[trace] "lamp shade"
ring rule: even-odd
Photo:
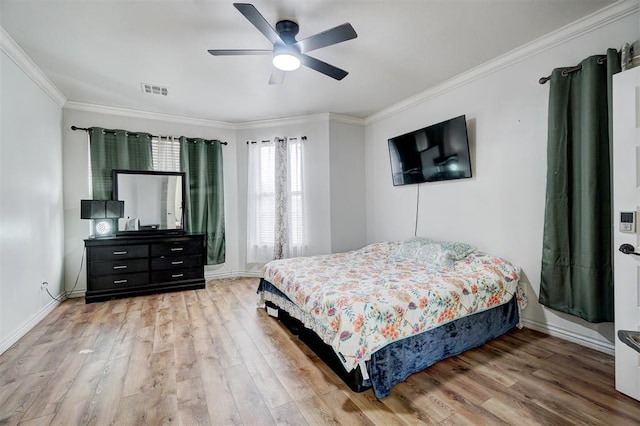
[[[104,218],[112,219],[124,217],[124,201],[114,200],[81,200],[81,219],[106,219]]]
[[[106,218],[124,218],[124,201],[114,200],[106,200],[106,206],[105,210],[106,214]]]

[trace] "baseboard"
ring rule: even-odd
[[[22,326],[7,337],[4,341],[0,342],[0,355],[3,353],[13,345],[21,338],[25,335],[57,307],[62,302],[52,299],[48,304],[44,306],[35,314],[25,322]],[[57,299],[61,299],[64,297],[64,293],[60,293],[57,297]]]
[[[67,293],[66,297],[68,298],[72,298],[85,297],[86,289],[81,289],[79,290],[75,290],[69,293]]]
[[[207,281],[215,279],[230,279],[242,277],[252,277],[259,278],[261,275],[260,271],[242,271],[238,270],[236,271],[217,271],[205,272],[205,280]]]
[[[547,324],[542,323],[533,320],[523,319],[524,326],[531,329],[581,345],[610,355],[614,355],[614,344],[597,340],[587,336],[568,331],[564,329]]]

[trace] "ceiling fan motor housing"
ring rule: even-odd
[[[299,31],[299,25],[295,22],[288,20],[282,20],[276,23],[276,30],[283,42],[287,44],[291,44],[296,43],[295,37]]]

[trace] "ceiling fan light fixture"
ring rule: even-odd
[[[279,52],[274,54],[272,62],[275,67],[280,70],[285,71],[292,71],[296,70],[300,67],[301,63],[299,58],[295,55],[291,53],[287,52]]]

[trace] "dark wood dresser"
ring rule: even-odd
[[[87,289],[85,299],[87,303],[107,300],[112,298],[132,296],[171,291],[201,289],[205,287],[204,270],[206,247],[204,234],[186,234],[180,235],[120,236],[109,238],[85,239],[87,266]]]

